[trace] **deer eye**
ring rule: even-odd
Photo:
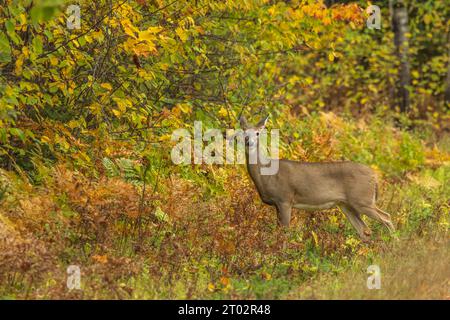
[[[256,136],[259,136],[259,132],[256,132]]]

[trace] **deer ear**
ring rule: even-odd
[[[260,128],[264,128],[266,126],[269,116],[269,115],[267,116],[261,120],[260,120],[256,126],[256,127]]]
[[[244,115],[241,115],[240,118],[240,125],[242,129],[246,129],[248,125],[247,121]]]

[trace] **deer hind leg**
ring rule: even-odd
[[[292,205],[287,203],[277,203],[276,206],[279,223],[283,226],[288,227],[290,223],[291,217]]]
[[[388,229],[392,232],[396,231],[395,230],[395,228],[393,224],[391,219],[391,215],[388,213],[376,207],[375,208],[375,209],[379,215],[383,218],[384,222],[383,222]]]
[[[395,230],[393,223],[391,222],[391,218],[389,214],[380,209],[375,206],[368,206],[361,205],[353,207],[358,211],[370,217],[371,218],[380,222],[392,232],[396,231]]]
[[[356,211],[352,208],[346,205],[341,204],[339,206],[345,215],[353,226],[357,231],[361,239],[365,241],[369,240],[369,239],[371,232],[370,228],[369,228],[361,218],[358,212]]]

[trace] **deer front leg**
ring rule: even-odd
[[[291,215],[292,205],[288,203],[277,203],[276,206],[278,219],[280,224],[285,227],[288,227],[290,223]]]

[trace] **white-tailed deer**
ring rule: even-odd
[[[259,152],[259,134],[265,127],[268,117],[262,120],[255,127],[249,127],[245,118],[241,115],[240,122],[242,129],[247,131],[251,128],[254,133],[245,137],[245,147],[248,172],[263,202],[276,207],[279,221],[284,227],[290,224],[292,207],[296,208],[310,210],[327,209],[335,206],[339,206],[363,240],[367,240],[371,232],[361,217],[361,213],[384,224],[391,231],[395,231],[389,214],[376,207],[375,203],[377,194],[377,188],[376,177],[372,169],[364,165],[352,162],[339,162],[307,163],[280,159],[277,173],[273,175],[261,175],[261,169],[270,159],[262,159],[264,152]],[[255,164],[251,163],[250,159],[258,159]]]

